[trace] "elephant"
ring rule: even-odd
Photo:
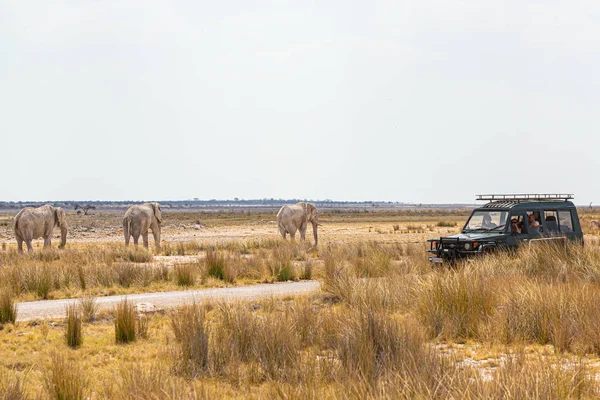
[[[300,202],[293,205],[284,205],[279,211],[277,215],[277,222],[280,234],[286,240],[286,234],[289,233],[291,240],[294,240],[296,231],[299,230],[302,241],[305,240],[305,236],[308,222],[312,223],[315,246],[316,247],[318,243],[318,234],[317,230],[318,222],[318,217],[317,210],[314,204],[305,202]]]
[[[142,236],[144,248],[148,248],[148,229],[152,229],[156,248],[160,250],[161,232],[161,224],[163,220],[159,203],[154,202],[131,206],[126,212],[123,219],[123,224],[125,241],[125,245],[129,246],[130,236],[133,236],[134,244],[137,247],[140,235]]]
[[[66,245],[68,229],[65,212],[62,208],[52,206],[47,204],[37,208],[29,207],[24,208],[15,216],[13,228],[18,245],[18,251],[23,253],[23,240],[26,244],[29,252],[33,251],[32,244],[32,240],[40,238],[44,238],[44,248],[51,247],[51,240],[53,232],[55,226],[60,227],[61,233],[61,242],[58,248],[62,249]]]

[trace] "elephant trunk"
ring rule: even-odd
[[[60,226],[61,234],[61,242],[59,246],[61,249],[65,247],[67,240],[68,227],[67,227],[66,223],[64,223]]]
[[[314,220],[312,222],[313,232],[315,243],[314,247],[315,246],[316,247],[318,243],[318,234],[317,230],[318,225],[318,221]]]

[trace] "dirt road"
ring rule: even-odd
[[[320,284],[316,281],[300,281],[269,284],[260,284],[228,288],[165,292],[100,297],[96,299],[100,309],[111,307],[126,297],[135,304],[142,303],[148,303],[160,308],[165,308],[188,304],[194,302],[219,301],[237,301],[271,297],[295,296],[307,294],[319,290]],[[51,300],[17,303],[18,311],[17,321],[25,321],[34,319],[61,318],[65,317],[65,308],[69,303],[78,301],[78,299],[65,299],[63,300]]]

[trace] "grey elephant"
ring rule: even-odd
[[[32,240],[40,238],[44,238],[44,248],[50,247],[54,227],[60,227],[61,233],[61,242],[58,248],[62,248],[66,245],[68,229],[65,213],[62,208],[49,205],[45,205],[37,208],[27,207],[21,210],[15,217],[13,227],[18,246],[18,252],[23,252],[23,242],[25,242],[29,252],[33,252],[32,244]]]
[[[123,224],[125,241],[125,245],[129,246],[130,237],[133,237],[134,245],[138,245],[140,235],[142,236],[144,248],[148,248],[148,230],[151,229],[154,237],[156,249],[160,249],[162,216],[160,204],[155,202],[138,205],[132,205],[126,212],[123,219]]]
[[[300,202],[293,205],[284,205],[279,211],[277,215],[277,222],[280,234],[282,235],[283,239],[287,239],[285,235],[289,233],[291,240],[294,240],[296,231],[300,232],[301,239],[304,240],[307,228],[307,224],[310,222],[312,224],[315,243],[316,247],[318,243],[318,233],[317,229],[318,225],[318,216],[316,207],[313,203]]]

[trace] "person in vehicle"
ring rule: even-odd
[[[540,225],[538,221],[537,222],[536,217],[534,213],[530,213],[528,217],[529,221],[529,226],[533,228],[538,228]]]
[[[515,234],[516,233],[522,233],[522,230],[520,226],[517,218],[512,218],[511,221],[511,233]]]
[[[491,229],[496,227],[497,225],[492,222],[490,214],[484,214],[483,218],[482,227],[487,229]]]
[[[540,233],[540,222],[537,220],[535,212],[533,212],[529,214],[528,215],[529,234],[536,234]]]

